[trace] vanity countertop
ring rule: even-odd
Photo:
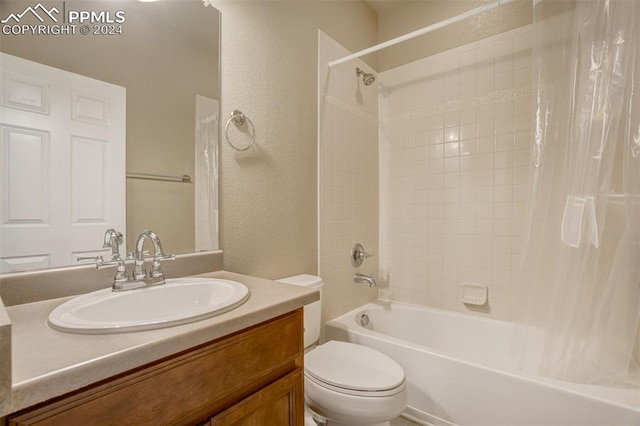
[[[319,299],[319,291],[223,271],[217,271],[196,276],[221,278],[241,282],[249,288],[250,298],[240,307],[215,317],[183,325],[154,330],[128,333],[97,335],[70,334],[56,331],[48,327],[47,320],[50,310],[73,297],[67,297],[8,307],[6,309],[11,322],[11,356],[12,384],[9,393],[0,404],[0,417],[165,357],[230,334],[294,310]]]

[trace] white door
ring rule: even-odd
[[[125,193],[126,89],[121,87],[0,53],[0,225],[0,272],[5,272],[76,264],[76,257],[109,253],[102,248],[104,232],[110,227],[125,233]]]

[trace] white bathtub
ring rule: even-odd
[[[378,299],[325,324],[325,340],[341,340],[362,344],[376,349],[395,359],[405,370],[408,381],[409,405],[405,414],[414,421],[434,425],[531,425],[573,425],[577,426],[598,425],[640,425],[640,389],[634,388],[579,385],[523,374],[509,367],[509,347],[514,326],[510,323]],[[359,324],[359,318],[364,312],[368,315],[370,322],[366,328]]]

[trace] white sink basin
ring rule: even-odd
[[[178,279],[167,279],[165,284],[120,292],[114,292],[109,288],[79,296],[68,301],[55,308],[49,315],[48,323],[52,328],[64,332],[86,334],[105,334],[148,330],[167,327],[197,321],[227,312],[243,304],[249,298],[249,289],[244,285],[234,281],[209,278],[180,278]]]

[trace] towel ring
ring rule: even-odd
[[[238,151],[245,151],[252,147],[255,142],[255,129],[254,125],[251,120],[240,111],[238,110],[233,110],[230,117],[226,123],[225,128],[225,138],[228,144],[234,149]],[[229,138],[228,131],[230,123],[233,123],[237,128],[245,124],[245,121],[250,126],[250,130],[251,139],[249,143],[244,147],[239,147],[233,144]]]

